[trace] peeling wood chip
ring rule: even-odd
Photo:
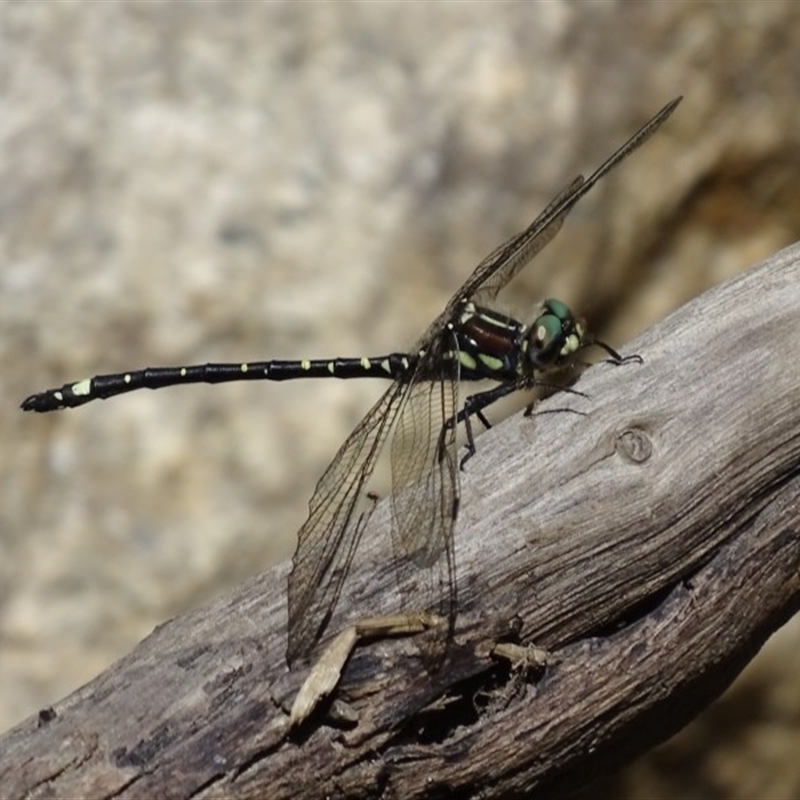
[[[439,616],[425,612],[412,614],[390,615],[365,619],[342,630],[327,647],[314,665],[298,692],[290,712],[289,728],[294,728],[303,723],[323,699],[333,692],[340,679],[348,658],[358,643],[366,639],[413,635],[442,625],[446,622]]]

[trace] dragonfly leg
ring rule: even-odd
[[[608,344],[598,339],[593,339],[586,344],[600,347],[611,357],[607,360],[616,365],[620,365],[631,362],[635,362],[640,364],[644,363],[642,358],[639,354],[634,354],[624,357]]]
[[[568,386],[551,383],[534,379],[527,386],[523,387],[530,389],[536,387],[541,387],[582,397],[587,400],[590,396],[581,391]],[[532,402],[527,405],[525,409],[524,416],[531,416],[538,400],[535,398]]]
[[[524,387],[517,382],[510,383],[503,383],[493,388],[466,398],[462,409],[455,418],[456,425],[459,421],[464,423],[467,439],[467,452],[459,464],[459,468],[463,471],[465,463],[476,453],[471,421],[471,416],[475,415],[488,430],[492,426],[483,413],[483,409],[505,396]]]
[[[468,452],[464,459],[459,463],[462,470],[465,461],[472,457],[476,451],[470,413],[474,413],[487,430],[493,427],[480,408],[477,409],[472,412],[467,412],[465,402],[465,406],[455,419],[456,424],[463,421],[467,439],[467,446]],[[475,396],[471,396],[466,399],[468,403]]]

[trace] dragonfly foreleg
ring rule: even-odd
[[[623,356],[608,344],[598,339],[593,339],[586,344],[599,347],[605,351],[610,357],[608,361],[616,365],[620,365],[631,362],[635,362],[640,364],[644,363],[642,358],[639,354],[634,354],[627,356]]]
[[[588,399],[589,395],[579,390],[574,389],[568,386],[533,379],[526,388],[540,387],[572,394],[583,398]],[[524,416],[531,416],[536,404],[540,398],[534,398],[534,400],[526,406]]]

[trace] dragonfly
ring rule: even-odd
[[[300,529],[288,585],[288,664],[308,658],[330,622],[376,496],[366,490],[380,454],[390,437],[392,545],[403,607],[426,612],[446,622],[445,643],[453,636],[457,610],[454,532],[460,501],[459,472],[475,451],[472,418],[490,428],[483,410],[503,396],[545,384],[548,373],[574,364],[578,352],[592,345],[601,348],[615,365],[631,360],[591,334],[565,303],[552,298],[545,301],[531,323],[524,323],[491,308],[499,292],[555,237],[575,204],[608,172],[648,140],[674,111],[682,97],[668,103],[585,179],[581,174],[568,183],[524,230],[505,241],[484,258],[413,347],[408,351],[368,357],[207,364],[151,368],[92,377],[31,395],[20,405],[25,411],[46,412],[77,406],[144,388],[155,389],[181,384],[260,380],[279,381],[306,378],[381,378],[391,380],[389,387],[348,436],[318,482],[309,503],[308,518]],[[494,386],[459,399],[459,383],[489,380]],[[466,431],[466,453],[459,463],[456,430],[461,423]]]

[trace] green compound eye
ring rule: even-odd
[[[531,327],[529,337],[528,358],[536,369],[545,369],[561,365],[582,346],[582,328],[567,305],[558,300],[550,298],[543,303],[542,312],[536,319]]]
[[[562,323],[569,321],[573,316],[572,312],[564,303],[559,300],[550,298],[545,300],[543,306],[544,310],[557,318]]]
[[[556,341],[562,339],[562,320],[557,316],[553,314],[542,314],[536,320],[534,324],[534,338],[539,350],[545,353],[551,349]]]

